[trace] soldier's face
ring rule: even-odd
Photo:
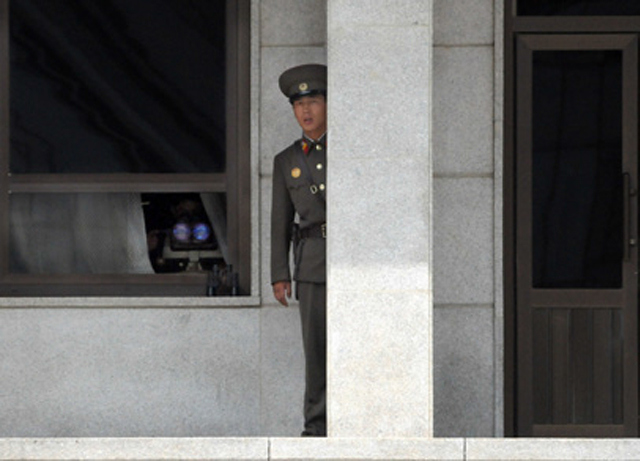
[[[313,95],[311,96],[305,96],[298,99],[293,103],[293,109],[296,119],[306,135],[312,139],[316,140],[326,132],[326,101],[324,96],[320,95]]]

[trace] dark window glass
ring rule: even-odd
[[[533,281],[536,288],[612,288],[621,286],[622,228],[622,127],[621,51],[534,51],[533,91]]]
[[[611,15],[640,15],[640,2],[637,0],[517,0],[517,15],[548,16],[588,16]]]
[[[142,194],[138,193],[72,193],[34,194],[12,194],[10,201],[10,272],[16,274],[144,274],[209,271],[216,263],[221,270],[228,260],[227,207],[225,194],[205,193]]]
[[[185,173],[224,172],[225,166],[225,1],[216,0],[10,0],[10,81],[11,139],[10,168],[13,173]]]
[[[141,195],[150,263],[156,273],[168,273],[212,270],[215,264],[220,268],[225,267],[228,256],[227,221],[226,223],[227,209],[225,194],[178,193],[170,194],[155,193]]]
[[[1,24],[10,40],[3,56],[5,117],[0,122],[6,134],[2,178],[6,224],[1,243],[0,292],[10,296],[108,295],[195,296],[247,293],[250,285],[250,202],[247,198],[249,174],[248,121],[250,1],[246,0],[0,0],[11,16]]]

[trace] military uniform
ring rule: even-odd
[[[295,292],[299,301],[302,327],[305,358],[305,394],[304,409],[305,427],[303,435],[326,436],[326,206],[325,202],[327,161],[325,136],[317,140],[302,137],[276,156],[274,162],[271,231],[271,282],[296,280]],[[299,95],[300,88],[311,91],[326,90],[326,66],[310,65],[288,71],[281,77],[280,85],[284,94],[289,97]],[[293,246],[295,266],[293,278],[289,266],[289,248]],[[318,72],[322,73],[319,82],[312,80]],[[299,217],[298,224],[294,226],[296,213]],[[285,79],[288,73],[290,82]]]

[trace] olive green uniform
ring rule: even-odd
[[[271,235],[271,275],[272,283],[291,280],[289,261],[289,251],[295,214],[299,216],[300,239],[294,246],[296,292],[300,307],[306,367],[305,378],[306,383],[304,408],[305,426],[304,435],[326,435],[326,241],[325,237],[326,207],[324,197],[326,186],[326,147],[323,140],[317,144],[302,138],[276,156],[274,163]],[[306,162],[306,167],[301,162]]]

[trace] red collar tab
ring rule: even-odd
[[[307,154],[308,154],[311,149],[311,143],[304,139],[301,142],[301,146],[304,153]]]
[[[326,147],[325,136],[321,137],[317,142],[304,137],[302,138],[301,143],[301,148],[305,154],[309,154],[313,150],[324,150]]]

